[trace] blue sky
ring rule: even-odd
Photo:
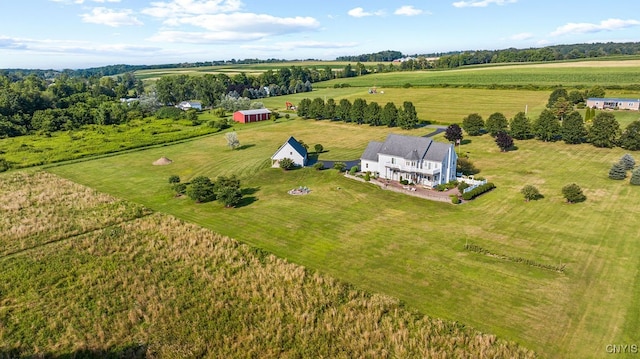
[[[38,68],[45,69],[82,68],[114,64],[153,64],[253,58],[304,59],[311,58],[332,60],[339,56],[394,50],[409,54],[483,49],[526,48],[560,44],[640,41],[640,14],[637,0],[578,1],[574,0],[386,0],[297,1],[281,0],[0,0],[0,68]]]

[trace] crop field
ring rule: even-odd
[[[242,150],[228,150],[222,133],[184,143],[52,168],[54,173],[98,190],[205,227],[370,292],[386,294],[429,316],[455,321],[518,343],[547,357],[597,358],[606,355],[607,344],[637,343],[640,330],[640,259],[635,255],[640,249],[637,215],[640,191],[626,182],[607,179],[608,170],[625,152],[620,149],[599,149],[589,145],[570,145],[529,140],[516,142],[518,150],[502,154],[489,136],[473,137],[458,150],[467,154],[483,175],[499,187],[474,201],[458,206],[406,196],[345,178],[333,170],[318,171],[303,169],[286,172],[270,168],[269,158],[290,134],[312,146],[320,142],[327,150],[319,159],[357,159],[370,140],[382,140],[392,129],[310,120],[289,120],[236,127]],[[201,204],[174,196],[166,179],[175,173],[185,182],[197,175],[215,176],[234,174],[240,176],[246,197],[238,208],[226,209],[217,202]],[[559,189],[573,181],[582,187],[588,199],[582,204],[566,205]],[[526,204],[519,191],[526,184],[537,185],[545,198]],[[509,257],[525,258],[531,263],[563,267],[560,272],[502,259]],[[303,197],[287,195],[288,189],[307,185],[313,192]],[[497,255],[489,256],[465,250],[465,244],[472,244]],[[161,155],[175,160],[170,166],[150,166]],[[426,128],[401,133],[420,135]]]
[[[1,238],[0,270],[0,357],[119,357],[134,358],[157,357],[203,357],[220,358],[243,357],[323,357],[342,358],[365,357],[491,357],[534,358],[534,353],[515,344],[465,327],[457,323],[428,318],[417,313],[390,296],[368,293],[329,277],[165,214],[153,213],[142,206],[114,198],[44,172],[15,172],[0,176],[0,231],[10,236]]]

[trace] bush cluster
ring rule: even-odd
[[[484,193],[494,189],[496,186],[492,182],[488,182],[485,184],[477,187],[470,191],[463,194],[462,193],[462,198],[465,200],[470,200]]]

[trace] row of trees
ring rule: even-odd
[[[514,138],[522,140],[533,138],[548,142],[562,140],[568,144],[590,143],[597,147],[611,148],[617,146],[630,150],[640,150],[640,120],[630,123],[623,132],[613,113],[609,112],[598,112],[590,123],[586,123],[579,111],[573,111],[560,118],[551,110],[546,109],[532,122],[524,112],[517,113],[511,120],[507,120],[503,114],[498,112],[491,114],[486,121],[477,113],[470,114],[462,120],[462,128],[471,136],[476,136],[488,133],[495,137],[499,132],[507,133]]]
[[[331,98],[326,101],[321,98],[310,99],[306,98],[299,102],[297,109],[297,115],[305,119],[330,120],[339,120],[345,122],[353,122],[359,124],[368,124],[372,126],[377,126],[400,127],[404,129],[410,129],[415,127],[418,122],[417,112],[412,102],[406,100],[399,109],[393,102],[389,102],[383,107],[376,102],[367,103],[365,99],[359,98],[355,99],[352,104],[348,99],[342,99],[337,103]]]
[[[563,187],[561,192],[568,203],[577,203],[586,201],[587,198],[578,184],[573,183],[567,185]],[[525,185],[520,191],[526,201],[536,200],[540,199],[544,197],[536,187],[532,185]]]

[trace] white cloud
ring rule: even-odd
[[[102,7],[92,9],[91,13],[81,14],[82,21],[88,23],[100,24],[115,27],[127,25],[140,25],[144,24],[133,15],[133,11],[128,9],[116,10],[109,9]]]
[[[309,49],[328,49],[349,48],[358,46],[358,43],[354,42],[338,43],[332,42],[310,41],[293,41],[289,42],[282,42],[276,43],[272,45],[245,45],[240,47],[249,50],[272,51],[286,51],[298,49],[302,48]]]
[[[143,9],[142,12],[147,15],[159,18],[171,18],[188,16],[193,15],[203,15],[239,11],[243,7],[243,3],[239,0],[174,0],[169,2],[152,2],[150,7]]]
[[[602,21],[598,24],[590,23],[571,23],[558,27],[555,31],[550,34],[553,36],[557,36],[571,34],[578,34],[617,30],[640,25],[640,21],[634,20],[608,19]]]
[[[517,2],[517,0],[471,0],[467,1],[461,1],[455,2],[451,5],[458,8],[469,7],[486,7],[492,4],[500,5],[504,5]]]
[[[401,8],[396,9],[394,13],[395,15],[414,16],[422,14],[424,11],[420,9],[417,9],[410,5],[407,5],[403,6],[399,7]]]
[[[51,0],[49,1],[65,4],[83,4],[88,0]],[[118,3],[122,1],[120,0],[89,0],[90,2],[101,3]]]
[[[510,40],[522,41],[531,39],[535,36],[533,34],[529,33],[518,33],[520,34],[515,34],[509,37]]]
[[[155,52],[162,51],[162,49],[155,47],[139,45],[123,44],[103,44],[97,45],[92,42],[64,40],[40,40],[25,38],[20,38],[0,37],[0,48],[9,49],[16,49],[39,53],[85,54],[89,53],[93,54],[116,55],[144,55],[151,51]]]
[[[372,12],[367,12],[361,7],[357,7],[348,11],[347,14],[350,16],[358,18],[370,16],[380,16],[384,15],[384,11],[380,10]]]

